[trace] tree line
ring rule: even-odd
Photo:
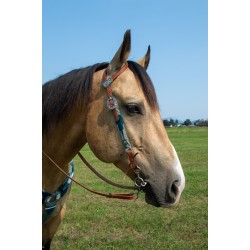
[[[164,126],[169,126],[167,127],[176,126],[193,126],[191,125],[198,126],[203,126],[208,127],[208,120],[200,119],[193,121],[193,122],[189,119],[187,119],[183,122],[179,122],[178,119],[173,120],[175,119],[170,118],[168,121],[168,119],[164,119],[163,122]]]

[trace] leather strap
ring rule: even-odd
[[[127,194],[122,193],[120,194],[113,194],[109,193],[109,194],[96,191],[93,190],[80,183],[73,178],[67,173],[59,166],[58,165],[52,158],[43,151],[42,151],[45,156],[63,173],[66,177],[70,179],[78,185],[90,192],[95,194],[103,196],[107,198],[111,198],[126,199],[130,200],[135,199],[136,199],[137,195],[133,193]]]
[[[115,74],[110,77],[112,80],[112,82],[121,74],[128,68],[128,63],[126,62]],[[107,77],[107,73],[106,75],[107,71],[107,68],[105,71],[105,77],[103,74],[103,81],[105,81]]]
[[[109,103],[110,107],[113,107],[114,105],[114,101],[112,91],[110,85],[114,80],[128,68],[128,62],[126,62],[121,69],[116,72],[113,76],[107,79],[107,69],[105,69],[105,70],[102,77],[103,85],[106,89],[107,93],[109,97]],[[112,109],[112,114],[113,112],[115,122],[117,122],[119,118],[118,117],[117,111],[114,107],[114,109]]]
[[[94,173],[101,179],[107,183],[114,186],[119,188],[126,189],[136,190],[138,189],[134,186],[127,186],[119,184],[116,183],[109,180],[96,171],[93,166],[91,166],[80,152],[78,152],[78,155],[88,168]]]
[[[114,116],[114,119],[118,129],[121,138],[123,143],[130,162],[129,167],[133,170],[136,175],[135,182],[136,187],[140,190],[141,188],[146,186],[147,182],[146,183],[140,175],[141,171],[141,170],[136,161],[135,156],[138,154],[133,154],[132,148],[126,133],[126,131],[122,117],[119,110],[117,102],[115,98],[112,93],[111,87],[111,83],[121,74],[128,68],[128,62],[126,62],[120,70],[115,73],[112,77],[107,79],[107,69],[104,70],[102,78],[103,83],[102,84],[105,89],[106,89],[108,96],[107,105],[109,110],[111,110]]]

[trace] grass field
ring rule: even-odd
[[[53,240],[51,248],[60,250],[69,249],[155,249],[207,249],[208,227],[207,221],[208,217],[208,128],[203,128],[194,127],[190,128],[167,128],[168,135],[176,149],[184,171],[186,179],[186,187],[183,192],[181,200],[178,206],[170,209],[156,208],[145,203],[143,194],[135,201],[128,201],[108,199],[92,194],[82,189],[75,184],[72,185],[72,190],[67,202],[67,210],[65,218]],[[109,192],[123,192],[120,190],[112,187],[104,183],[93,174],[82,164],[78,156],[74,158],[76,169],[75,175],[76,179],[94,189]],[[81,151],[91,163],[105,176],[116,182],[122,182],[123,174],[112,165],[102,163],[97,160],[86,145]],[[133,184],[127,178],[125,183]]]

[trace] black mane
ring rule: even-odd
[[[133,72],[136,78],[138,79],[145,96],[146,99],[151,109],[155,110],[159,108],[157,99],[154,87],[152,82],[149,76],[143,67],[142,67],[137,63],[132,61],[128,61],[128,65],[129,69]]]
[[[73,70],[53,80],[47,82],[43,85],[42,90],[42,126],[43,132],[47,132],[50,126],[60,121],[70,109],[73,105],[78,104],[83,106],[88,104],[90,96],[93,76],[93,74],[99,70],[106,68],[108,65],[108,63],[98,63],[96,64],[85,68],[77,69]],[[158,108],[157,100],[154,88],[152,82],[150,78],[144,69],[138,64],[132,61],[128,61],[128,65],[130,69],[134,74],[139,81],[145,96],[151,108],[154,109]]]

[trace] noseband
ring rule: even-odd
[[[109,184],[120,188],[127,189],[137,190],[137,193],[123,194],[110,194],[112,193],[107,194],[95,191],[88,188],[77,181],[71,176],[62,169],[47,153],[43,151],[43,153],[66,177],[67,175],[68,180],[71,180],[80,186],[87,190],[91,192],[108,198],[129,199],[135,199],[138,195],[142,188],[146,186],[147,182],[142,179],[141,174],[141,170],[137,163],[135,158],[138,153],[134,154],[131,145],[127,136],[125,127],[124,122],[118,107],[118,103],[115,97],[113,96],[111,88],[111,83],[128,68],[128,63],[126,62],[123,67],[118,70],[114,75],[107,79],[107,69],[105,69],[102,79],[102,86],[106,89],[108,96],[107,103],[107,107],[113,114],[115,123],[119,133],[121,139],[125,149],[124,150],[128,157],[129,161],[129,166],[133,171],[135,173],[135,177],[134,182],[135,186],[126,186],[119,184],[113,182],[107,179],[95,170],[87,161],[79,151],[78,154],[80,158],[90,170],[94,172],[97,176]]]

